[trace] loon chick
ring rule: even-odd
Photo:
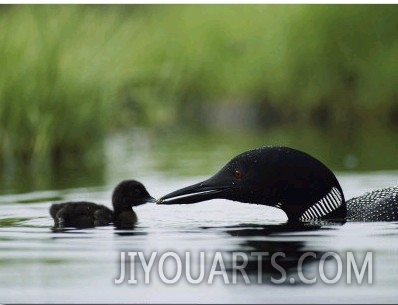
[[[137,216],[131,207],[141,205],[147,202],[155,202],[154,198],[150,196],[143,184],[134,180],[126,180],[119,183],[114,189],[112,197],[113,211],[103,205],[96,204],[91,202],[68,202],[52,204],[50,208],[50,214],[54,220],[54,228],[74,227],[79,228],[86,228],[98,226],[106,226],[112,223],[118,228],[132,228],[137,221]]]
[[[385,221],[398,220],[398,186],[374,191],[353,199],[346,201],[341,187],[336,177],[331,170],[318,160],[304,152],[287,147],[271,146],[266,146],[242,153],[231,160],[211,178],[168,194],[158,200],[158,204],[189,204],[217,198],[271,206],[281,209],[286,213],[289,222],[297,222],[317,220]]]

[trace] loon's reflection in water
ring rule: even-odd
[[[304,224],[283,224],[273,225],[243,224],[218,228],[234,238],[242,239],[238,248],[223,254],[231,260],[225,263],[227,272],[231,275],[235,273],[236,278],[244,283],[244,278],[240,270],[234,270],[236,266],[242,266],[251,284],[279,284],[294,285],[308,284],[304,282],[314,277],[305,275],[305,269],[309,266],[318,265],[323,255],[328,252],[320,247],[316,248],[316,243],[310,241],[323,236],[318,230],[333,230],[345,222],[327,222],[323,221]],[[214,229],[216,228],[204,227],[202,229]],[[232,261],[235,253],[235,262]],[[316,235],[310,233],[316,231]],[[300,271],[302,277],[298,276]]]

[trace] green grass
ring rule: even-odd
[[[110,125],[110,113],[117,94],[120,81],[116,71],[122,64],[115,60],[115,50],[113,40],[116,36],[123,35],[119,26],[115,28],[119,15],[111,12],[104,14],[99,9],[74,6],[67,7],[47,6],[18,6],[4,9],[1,13],[0,22],[1,31],[0,36],[2,67],[0,74],[0,126],[1,156],[8,165],[20,162],[37,168],[47,164],[49,160],[58,161],[68,155],[83,156],[92,148],[98,149],[98,145]],[[102,23],[96,20],[100,16]],[[124,41],[121,36],[118,41]]]
[[[388,126],[396,124],[398,89],[398,39],[396,33],[398,26],[398,6],[350,5],[339,6],[319,5],[138,5],[120,6],[98,5],[16,5],[0,7],[0,161],[3,168],[12,169],[19,167],[46,168],[58,163],[78,161],[87,164],[100,157],[102,140],[110,130],[140,125],[162,129],[176,125],[188,126],[201,121],[202,105],[223,101],[249,103],[265,113],[270,106],[278,111],[277,123],[295,122],[301,125],[310,121],[330,127],[340,126],[343,130],[357,122],[374,123]]]

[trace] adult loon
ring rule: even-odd
[[[154,198],[150,196],[143,184],[135,180],[124,180],[117,185],[113,191],[112,200],[114,211],[110,210],[106,206],[84,201],[78,202],[73,202],[55,203],[50,206],[50,214],[54,220],[54,228],[74,227],[79,228],[86,228],[98,226],[105,226],[113,223],[118,228],[132,228],[137,221],[137,216],[131,207],[141,205],[147,202],[155,202]]]
[[[289,222],[303,222],[315,220],[385,221],[391,221],[398,220],[398,186],[380,189],[346,201],[341,187],[336,177],[331,170],[318,160],[306,153],[292,148],[276,146],[266,146],[245,152],[235,157],[211,178],[168,194],[158,200],[157,204],[189,204],[201,201],[219,198],[243,202],[272,206],[283,210],[286,214]]]

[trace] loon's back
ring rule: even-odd
[[[347,206],[347,219],[351,221],[398,221],[398,186],[393,186],[372,191],[351,199],[346,202]]]

